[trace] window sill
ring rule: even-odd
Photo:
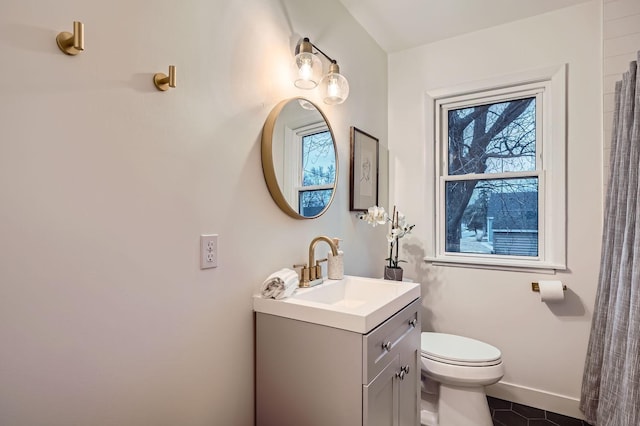
[[[534,263],[515,260],[513,261],[498,261],[487,259],[465,257],[450,258],[425,257],[423,262],[430,263],[435,266],[456,267],[465,268],[484,269],[505,271],[522,272],[550,274],[554,274],[558,271],[563,271],[567,269],[565,265],[538,262]]]

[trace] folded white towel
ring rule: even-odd
[[[291,269],[284,268],[270,275],[261,285],[260,292],[263,298],[267,298],[280,299],[290,297],[298,287],[299,280],[297,272]]]

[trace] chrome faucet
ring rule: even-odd
[[[309,254],[308,265],[293,265],[296,266],[302,266],[301,277],[299,287],[309,287],[322,282],[322,275],[320,263],[328,259],[323,259],[316,262],[315,257],[315,250],[316,246],[320,241],[324,241],[329,245],[334,256],[338,256],[338,250],[333,240],[326,236],[318,236],[311,241],[309,248]]]

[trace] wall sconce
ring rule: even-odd
[[[295,52],[295,59],[293,64],[294,78],[294,85],[299,88],[306,89],[313,89],[319,85],[322,93],[324,103],[332,105],[343,103],[349,95],[349,87],[347,79],[341,74],[336,60],[331,58],[312,43],[305,37],[296,45]],[[318,57],[317,52],[321,54],[330,62],[329,71],[323,76],[323,70],[322,63]]]

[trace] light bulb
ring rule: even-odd
[[[299,77],[304,80],[310,80],[312,76],[312,66],[308,60],[304,60],[303,62],[302,60],[299,69]]]
[[[306,37],[297,47],[295,59],[292,65],[293,71],[294,85],[299,88],[306,89],[313,89],[319,84],[322,74],[322,64],[320,60],[312,51],[312,45]]]
[[[336,75],[330,75],[328,79],[327,94],[328,97],[335,98],[339,96],[340,92],[339,84],[338,83],[338,79],[334,76]]]
[[[330,105],[343,103],[347,98],[349,94],[349,87],[347,79],[339,73],[339,68],[337,63],[333,62],[330,67],[329,72],[321,81],[321,89],[324,97],[323,102]]]

